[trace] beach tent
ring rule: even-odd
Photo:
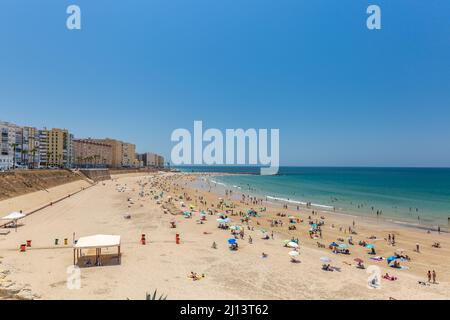
[[[3,220],[17,220],[25,217],[26,215],[22,213],[18,212],[13,212],[1,218]]]
[[[16,227],[17,227],[17,222],[18,220],[23,218],[27,215],[19,212],[12,212],[7,215],[1,218],[1,220],[8,220],[13,223],[13,226]],[[6,223],[5,225],[9,224],[10,223]]]
[[[101,263],[101,252],[102,248],[117,247],[118,249],[118,260],[120,265],[121,252],[120,254],[121,238],[119,235],[105,235],[100,234],[96,235],[84,237],[79,238],[76,243],[73,247],[73,261],[75,266],[81,257],[82,250],[87,249],[96,249],[96,253],[95,256],[97,265]]]

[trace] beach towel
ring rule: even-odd
[[[410,268],[407,266],[402,266],[396,267],[393,265],[389,266],[391,267],[399,270],[407,270]]]
[[[385,259],[382,257],[370,257],[369,259],[377,261],[381,261]]]

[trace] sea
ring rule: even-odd
[[[196,166],[192,167],[178,167],[180,171],[195,172],[235,173],[234,175],[212,176],[207,178],[212,182],[229,189],[235,189],[237,193],[242,193],[266,198],[268,201],[279,202],[294,205],[302,205],[310,204],[312,208],[363,216],[380,217],[392,222],[414,226],[437,226],[448,230],[450,219],[450,168],[385,168],[339,167],[281,167],[278,175],[270,176],[260,176],[258,167],[243,167]]]

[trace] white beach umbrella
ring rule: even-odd
[[[288,243],[287,246],[293,248],[297,248],[300,246],[295,242],[292,241]]]
[[[295,251],[290,251],[288,254],[290,255],[288,256],[295,257],[299,256],[299,252]]]
[[[320,260],[324,262],[329,262],[332,260],[328,257],[321,257]]]

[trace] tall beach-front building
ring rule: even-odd
[[[139,154],[137,158],[141,161],[143,166],[146,167],[163,168],[164,166],[164,157],[154,153],[146,152],[148,153]]]
[[[80,167],[112,167],[113,159],[113,149],[111,144],[104,143],[97,140],[91,139],[73,139],[74,153],[74,162],[75,166]]]
[[[111,147],[112,156],[111,167],[115,168],[126,167],[133,167],[136,162],[135,153],[135,145],[130,143],[125,142],[109,138],[103,139],[93,139],[94,141],[110,145]]]
[[[13,167],[14,159],[14,147],[13,147],[16,142],[16,134],[17,126],[11,123],[7,122],[0,121],[0,132],[1,136],[0,145],[0,170],[5,170],[9,169]]]
[[[52,128],[54,129],[47,129],[39,130],[39,143],[40,165],[46,167],[63,167],[68,168],[72,167],[73,161],[73,135],[66,129]]]

